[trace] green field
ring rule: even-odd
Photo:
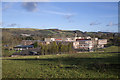
[[[119,50],[117,47],[114,46],[104,49],[105,52],[96,52],[82,53],[64,54],[58,55],[54,55],[30,56],[11,57],[4,57],[2,61],[2,77],[5,78],[119,78],[119,64],[118,60],[120,57],[120,53],[117,51]]]

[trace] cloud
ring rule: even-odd
[[[90,26],[98,25],[102,24],[97,22],[93,22],[89,24],[91,25]]]
[[[119,25],[112,22],[110,22],[110,23],[105,26],[117,26]]]
[[[48,11],[50,10],[46,11],[46,9],[44,12],[52,14],[61,15],[62,16],[66,19],[67,19],[69,23],[75,22],[71,19],[75,14],[73,13],[68,13],[64,12],[52,11]]]
[[[18,25],[18,24],[13,23],[6,26],[10,27],[14,27]]]
[[[72,14],[67,14],[65,15],[66,19],[69,19],[75,15]]]
[[[75,21],[72,19],[74,16],[74,14],[67,14],[69,15],[65,15],[65,19],[67,19],[69,23],[73,23]]]
[[[44,10],[44,12],[52,14],[61,15],[66,16],[66,15],[70,16],[71,14],[72,13],[68,13],[56,11]]]
[[[75,21],[73,20],[68,20],[69,23],[73,23]]]
[[[38,10],[38,6],[37,2],[24,2],[22,5],[25,10],[32,12],[34,12]]]
[[[0,22],[0,26],[4,28],[7,27],[20,27],[22,25],[14,23],[8,24],[4,22]]]

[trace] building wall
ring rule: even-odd
[[[55,41],[55,38],[45,38],[44,42],[45,41],[50,42],[51,41]]]
[[[73,48],[78,49],[79,47],[79,43],[80,42],[76,41],[74,42],[73,43]]]
[[[20,43],[23,45],[30,45],[36,42],[38,42],[38,44],[50,44],[50,41],[46,41],[34,40],[24,40]]]
[[[80,44],[79,46],[79,50],[80,49],[90,50],[94,47],[90,44]]]
[[[98,48],[104,48],[104,44],[100,44],[99,43]]]
[[[79,45],[80,45],[79,49],[85,49],[90,48],[88,49],[99,48],[104,48],[104,45],[107,44],[107,39],[100,39],[96,38],[92,38],[90,39],[77,39],[78,42],[79,40]]]
[[[34,41],[32,40],[24,40],[20,43],[23,45],[30,45],[34,43]]]
[[[85,44],[83,43],[90,44],[93,42],[90,40],[76,40],[81,44]]]
[[[75,41],[75,39],[73,38],[45,38],[45,41]]]
[[[102,45],[103,44],[107,44],[107,39],[100,39],[97,41],[99,42],[97,43]]]

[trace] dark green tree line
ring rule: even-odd
[[[41,55],[52,54],[57,54],[68,53],[73,51],[72,44],[71,43],[67,44],[58,43],[58,45],[56,42],[52,42],[52,43],[48,45],[41,44],[39,45],[40,49],[39,52]]]

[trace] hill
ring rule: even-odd
[[[24,28],[2,28],[2,40],[3,38],[2,42],[4,46],[4,44],[6,45],[10,44],[9,45],[19,44],[22,40],[44,40],[44,38],[53,37],[57,37],[55,38],[60,37],[75,37],[75,33],[77,33],[77,35],[81,37],[88,36],[101,38],[105,38],[108,39],[108,40],[112,46],[115,42],[115,46],[117,44],[120,39],[118,38],[120,37],[119,33],[102,32],[83,32],[79,30],[67,30],[51,29],[40,29]],[[24,36],[21,34],[26,34],[31,36]]]
[[[22,34],[31,34],[33,36],[47,36],[50,35],[48,36],[61,37],[66,37],[66,36],[70,37],[74,37],[74,35],[75,31],[69,31],[54,29],[39,29],[25,28],[3,28],[2,31],[5,32],[6,31],[15,35],[20,36]],[[81,31],[76,30],[76,31],[78,34],[78,36],[85,36],[83,32]],[[64,34],[64,35],[63,36],[63,34]],[[57,35],[59,36],[56,36]]]

